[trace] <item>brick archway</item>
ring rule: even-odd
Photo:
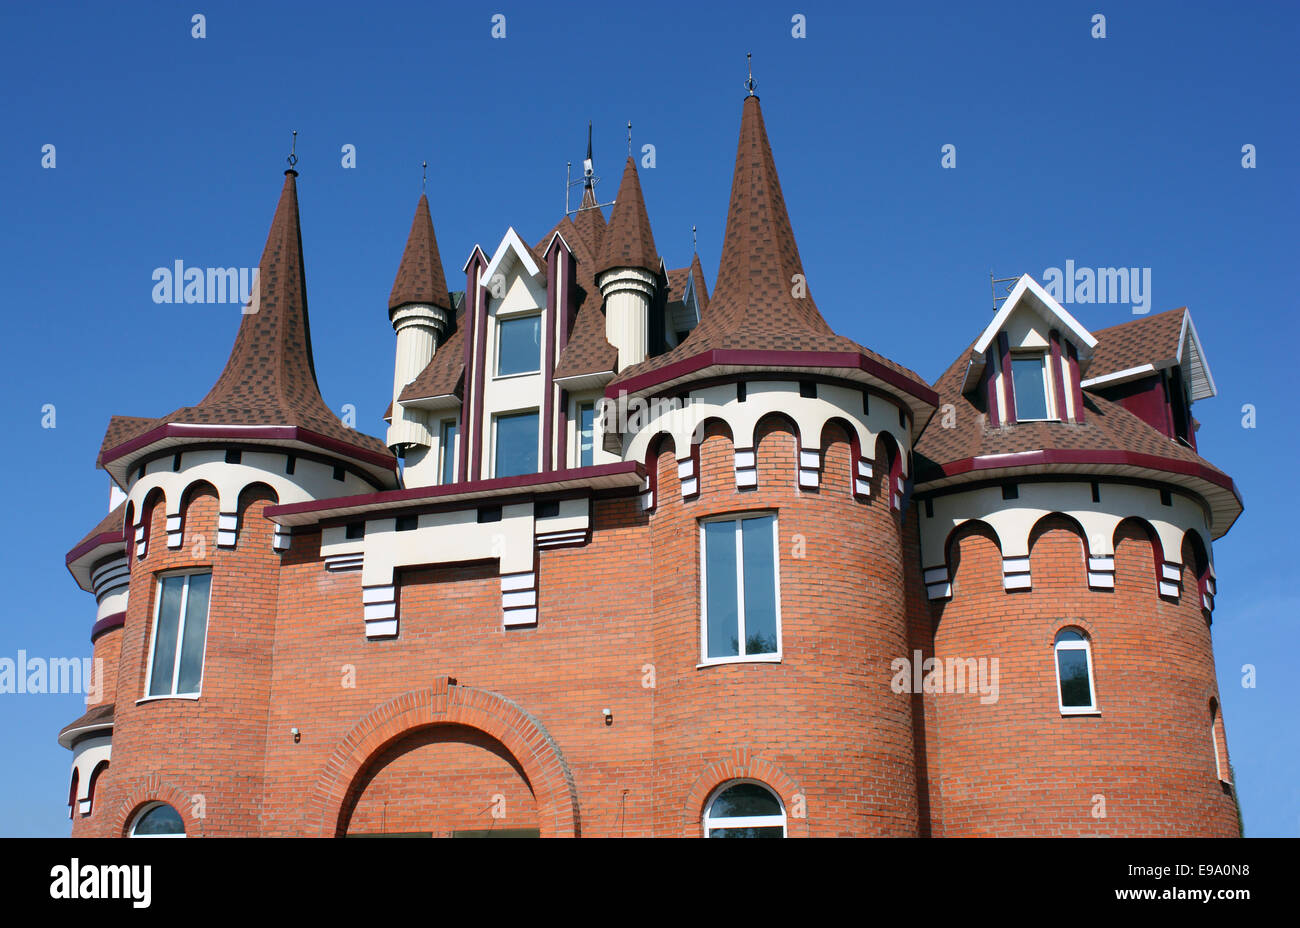
[[[203,821],[194,815],[195,794],[188,793],[171,784],[155,774],[133,779],[117,786],[126,796],[118,805],[114,818],[119,836],[128,837],[135,816],[144,805],[154,802],[162,802],[171,806],[181,817],[187,837],[203,837]]]
[[[502,742],[523,769],[535,796],[542,837],[577,837],[580,831],[577,797],[573,777],[557,745],[540,722],[513,701],[493,692],[458,685],[454,679],[443,676],[431,688],[411,691],[375,708],[338,743],[319,776],[308,801],[316,824],[314,834],[337,837],[348,791],[371,759],[382,749],[415,730],[442,724],[458,724],[479,730]]]
[[[681,837],[700,837],[704,803],[718,786],[732,780],[753,780],[763,783],[778,794],[786,810],[786,833],[788,837],[806,837],[810,834],[807,816],[796,818],[791,815],[792,798],[800,791],[795,781],[774,764],[745,750],[739,750],[719,757],[707,766],[697,779],[688,793],[683,813]]]

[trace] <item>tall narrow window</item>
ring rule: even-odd
[[[751,659],[777,660],[780,654],[780,628],[777,568],[777,531],[775,514],[705,521],[701,525],[702,549],[702,662],[713,662]]]
[[[453,483],[455,479],[455,467],[458,450],[458,425],[456,420],[445,420],[442,426],[441,439],[441,481],[443,485]]]
[[[211,572],[166,576],[161,579],[151,640],[151,653],[146,691],[149,696],[197,695],[201,688],[211,580]]]
[[[577,428],[578,436],[578,454],[579,466],[591,466],[594,462],[594,403],[583,403],[578,406]]]
[[[1098,711],[1096,703],[1089,640],[1079,629],[1067,628],[1057,634],[1054,647],[1057,674],[1059,707],[1062,714],[1094,714]]]
[[[507,376],[516,374],[536,372],[540,370],[540,315],[498,320],[498,335],[497,376]]]
[[[1045,358],[1039,354],[1031,356],[1013,356],[1011,364],[1014,388],[1016,419],[1020,421],[1031,420],[1045,420],[1049,418]]]
[[[706,806],[703,821],[705,836],[711,838],[784,838],[786,830],[786,816],[780,801],[772,791],[760,783],[742,781],[726,784]]]
[[[534,410],[528,412],[496,416],[495,421],[494,477],[515,476],[538,472],[538,413]]]

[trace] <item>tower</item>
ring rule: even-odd
[[[648,219],[634,159],[628,157],[609,225],[601,237],[596,280],[604,297],[607,339],[618,350],[618,367],[621,371],[646,359],[650,345],[650,314],[652,302],[659,287],[658,278],[661,265]]]

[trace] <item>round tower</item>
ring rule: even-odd
[[[1090,334],[1027,275],[969,353],[960,357],[938,383],[946,419],[936,415],[917,444],[921,563],[929,607],[922,614],[933,635],[922,646],[927,752],[940,761],[932,770],[933,834],[940,836],[1237,836],[1238,830],[1210,636],[1214,589],[1210,547],[1242,511],[1233,481],[1157,425],[1173,419],[1111,398],[1104,353],[1123,355],[1115,364],[1127,374],[1144,360],[1131,352],[1155,351],[1151,360],[1185,355],[1141,321]]]
[[[122,669],[113,694],[111,741],[119,746],[119,756],[97,786],[99,795],[81,833],[124,836],[134,829],[183,828],[187,834],[257,835],[260,827],[261,772],[267,755],[266,711],[269,702],[280,565],[294,543],[289,532],[263,515],[269,505],[375,492],[397,486],[395,460],[383,443],[343,425],[321,399],[312,356],[294,170],[289,170],[258,268],[256,297],[244,313],[225,369],[203,401],[159,419],[112,418],[97,462],[127,494],[117,513],[123,520],[123,550],[93,576],[128,584],[118,596],[123,607],[116,635]],[[176,743],[202,745],[202,752],[177,756]]]
[[[915,836],[918,818],[910,697],[889,687],[889,662],[908,648],[902,528],[913,429],[933,411],[933,391],[918,377],[831,331],[800,281],[803,273],[756,95],[744,103],[730,207],[716,287],[698,327],[674,350],[622,370],[606,389],[606,401],[619,407],[621,450],[625,459],[644,463],[647,475],[641,505],[647,512],[656,567],[649,581],[654,652],[654,825],[656,834],[687,836],[745,831],[825,836]]]
[[[658,286],[660,264],[645,206],[634,159],[628,157],[609,225],[601,237],[601,248],[596,279],[605,303],[606,338],[617,350],[619,371],[646,360],[650,347],[650,308]]]

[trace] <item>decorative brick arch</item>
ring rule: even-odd
[[[309,821],[316,822],[311,832],[319,836],[337,836],[349,790],[377,752],[414,731],[438,725],[455,724],[479,730],[500,741],[521,766],[536,797],[541,837],[577,837],[581,831],[576,789],[572,775],[557,745],[540,722],[512,700],[490,691],[458,685],[453,678],[441,676],[431,688],[411,691],[373,709],[340,741],[325,764],[308,799]]]
[[[777,793],[786,811],[786,832],[788,837],[809,837],[808,817],[794,818],[789,814],[793,798],[800,790],[796,782],[775,764],[744,749],[740,749],[724,755],[716,755],[696,780],[688,793],[683,811],[681,837],[699,837],[705,802],[720,785],[733,780],[751,780],[760,782]]]
[[[114,819],[118,824],[118,834],[123,837],[129,836],[130,827],[135,816],[144,805],[154,802],[164,802],[171,806],[181,817],[187,837],[201,837],[203,833],[203,821],[193,815],[193,795],[166,781],[156,774],[136,778],[118,785],[127,797],[119,803]]]

